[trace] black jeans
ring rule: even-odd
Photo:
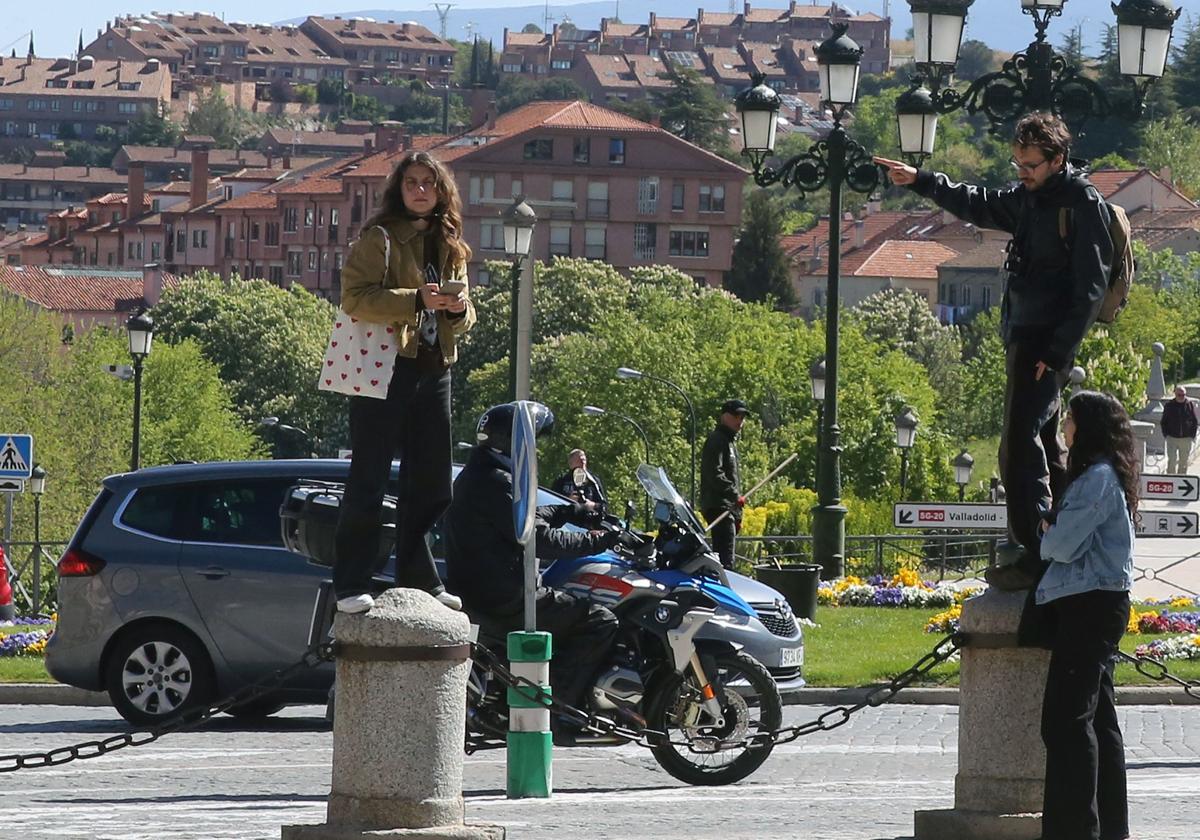
[[[1114,706],[1113,668],[1116,650],[1129,618],[1130,600],[1128,592],[1092,591],[1052,601],[1051,657],[1042,711],[1041,732],[1047,754],[1042,825],[1043,840],[1121,840],[1128,836],[1128,810],[1124,746]]]
[[[604,666],[619,628],[618,619],[609,609],[565,592],[543,588],[538,591],[536,602],[537,630],[552,633],[551,685],[553,696],[581,710],[588,691],[594,683],[600,669]],[[519,600],[510,606],[476,616],[475,611],[468,609],[489,635],[495,635],[500,642],[506,633],[523,628],[523,600]]]
[[[1043,569],[1039,554],[1041,512],[1050,509],[1053,499],[1061,497],[1067,483],[1065,442],[1060,438],[1059,423],[1062,389],[1067,380],[1066,373],[1047,370],[1039,380],[1035,379],[1037,365],[1045,345],[1044,341],[1015,339],[1007,346],[1004,421],[999,450],[999,468],[1005,489],[1009,531],[1012,538],[1027,549],[1020,564],[1035,575]]]
[[[710,542],[720,558],[721,565],[728,569],[732,569],[735,557],[735,538],[739,529],[733,515],[727,515],[710,530]],[[711,523],[722,513],[723,509],[710,509],[702,511],[705,521]]]
[[[451,387],[449,370],[398,357],[386,400],[352,396],[350,404],[350,434],[352,450],[351,470],[340,509],[335,544],[334,589],[338,598],[369,592],[376,560],[382,504],[394,456],[400,459],[396,531],[396,584],[436,593],[444,591],[425,537],[452,499],[450,409]]]

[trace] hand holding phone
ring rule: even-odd
[[[439,289],[439,293],[444,295],[457,296],[462,294],[466,289],[466,285],[463,281],[447,280],[440,285]]]

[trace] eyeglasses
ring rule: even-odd
[[[1035,164],[1024,164],[1020,163],[1014,159],[1010,158],[1009,164],[1020,173],[1025,174],[1032,174],[1043,165],[1048,162],[1049,162],[1047,158]]]

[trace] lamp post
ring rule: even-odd
[[[764,165],[774,148],[778,116],[781,104],[779,95],[765,83],[763,73],[752,74],[752,86],[736,96],[735,104],[741,116],[745,154],[752,163],[755,181],[761,188],[777,184],[795,188],[803,195],[828,186],[830,194],[825,360],[825,390],[817,476],[818,503],[813,509],[813,549],[815,561],[823,565],[823,577],[828,578],[844,575],[846,507],[841,503],[840,444],[837,403],[838,387],[838,333],[842,195],[843,186],[868,194],[878,186],[879,173],[866,150],[849,138],[841,123],[848,107],[855,102],[862,49],[846,35],[847,23],[833,23],[833,34],[816,49],[822,100],[832,112],[835,124],[826,139],[813,145],[809,150],[777,165]]]
[[[696,444],[697,440],[696,417],[693,404],[686,392],[676,384],[667,379],[627,367],[619,367],[616,372],[617,379],[634,380],[645,379],[664,384],[675,390],[684,400],[688,408],[690,419],[690,494],[689,501],[694,510],[696,505]]]
[[[633,427],[641,438],[644,446],[645,458],[644,463],[650,464],[650,446],[648,438],[640,425],[630,417],[616,412],[592,405],[585,405],[582,410],[586,416],[597,417],[608,415],[621,419]],[[645,528],[650,529],[650,516],[649,501],[647,496],[644,505]]]
[[[901,150],[917,166],[932,153],[938,115],[964,109],[971,115],[983,111],[993,134],[1022,114],[1032,111],[1050,111],[1071,123],[1117,115],[1136,120],[1142,114],[1149,88],[1165,71],[1173,27],[1182,10],[1174,8],[1170,0],[1123,0],[1112,5],[1117,19],[1119,71],[1132,84],[1132,100],[1115,104],[1110,92],[1055,51],[1045,38],[1050,18],[1061,15],[1066,0],[1020,0],[1021,11],[1034,19],[1035,41],[1006,61],[1000,70],[980,77],[963,90],[951,87],[968,9],[975,0],[910,0],[915,44],[913,88],[897,100],[896,109]]]
[[[914,444],[919,423],[918,418],[910,407],[905,407],[895,418],[896,443],[901,452],[900,495],[900,501],[904,501],[906,496],[906,488],[908,457],[910,450]]]
[[[139,468],[140,460],[141,388],[143,367],[144,361],[151,351],[153,332],[153,320],[144,312],[138,312],[129,318],[126,324],[130,353],[133,360],[134,376],[134,405],[132,439],[131,471],[135,471]]]
[[[530,252],[533,232],[537,219],[536,214],[526,201],[524,196],[518,196],[502,215],[505,252],[512,264],[511,273],[512,290],[511,295],[512,320],[510,329],[509,394],[511,400],[529,399],[530,389],[529,374],[532,315],[532,276],[528,277],[523,287],[521,276],[525,269]]]
[[[823,417],[826,386],[826,367],[824,357],[818,359],[811,365],[809,369],[811,393],[817,407],[817,421],[815,437],[815,442],[818,456],[816,468],[819,470],[821,443],[821,436],[823,425]]]
[[[959,503],[965,502],[965,488],[970,482],[974,464],[974,459],[965,448],[951,461],[955,471],[955,480],[959,489]]]
[[[47,472],[40,464],[35,464],[31,470],[30,487],[34,500],[34,544],[32,554],[32,583],[33,587],[32,610],[35,615],[40,614],[42,548],[40,540],[40,509],[41,497],[44,492]]]

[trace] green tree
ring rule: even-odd
[[[543,30],[537,24],[530,22],[523,27],[521,31],[524,34],[543,34]]]
[[[194,110],[187,115],[185,122],[186,133],[212,136],[219,146],[227,147],[235,145],[242,136],[237,115],[219,87],[214,86],[206,93],[198,94]]]
[[[998,68],[994,51],[981,41],[969,39],[962,42],[960,49],[958,62],[955,68],[955,77],[966,82],[970,82]]]
[[[587,93],[573,80],[566,77],[557,77],[536,81],[515,75],[508,75],[501,80],[497,88],[496,105],[498,113],[505,113],[533,101],[570,100],[587,100]]]
[[[1182,38],[1177,38],[1171,65],[1171,74],[1174,78],[1174,101],[1178,108],[1186,110],[1193,119],[1200,117],[1200,18],[1189,16],[1187,28]]]
[[[346,84],[343,80],[330,77],[319,80],[316,86],[317,101],[321,104],[341,106],[345,104],[349,93]]]
[[[1065,32],[1060,42],[1059,52],[1068,63],[1076,67],[1082,67],[1085,59],[1084,52],[1084,46],[1082,38],[1082,24],[1078,24]]]
[[[167,290],[153,312],[160,338],[167,343],[195,340],[229,387],[238,415],[253,425],[266,416],[277,416],[282,422],[307,430],[322,453],[335,452],[347,439],[345,398],[317,390],[316,385],[335,307],[297,285],[287,291],[262,280],[245,280],[235,277],[226,284],[213,274],[202,272]]]
[[[1144,128],[1138,156],[1142,163],[1153,171],[1160,171],[1169,167],[1171,181],[1176,188],[1193,198],[1200,197],[1200,126],[1189,121],[1184,114],[1175,114],[1165,119],[1150,121]]]
[[[178,144],[181,134],[178,126],[169,119],[167,109],[165,107],[155,110],[143,109],[128,125],[125,139],[130,144],[163,147],[173,147]]]
[[[780,242],[783,232],[780,226],[780,211],[770,193],[755,190],[746,200],[740,234],[733,251],[730,269],[724,287],[746,302],[761,302],[770,299],[777,308],[786,311],[795,307],[796,303],[789,264]]]
[[[714,87],[707,78],[694,69],[677,65],[668,60],[664,63],[666,76],[673,84],[666,92],[653,94],[660,117],[662,127],[679,137],[717,154],[729,155],[728,121],[726,117],[726,105],[717,94]]]

